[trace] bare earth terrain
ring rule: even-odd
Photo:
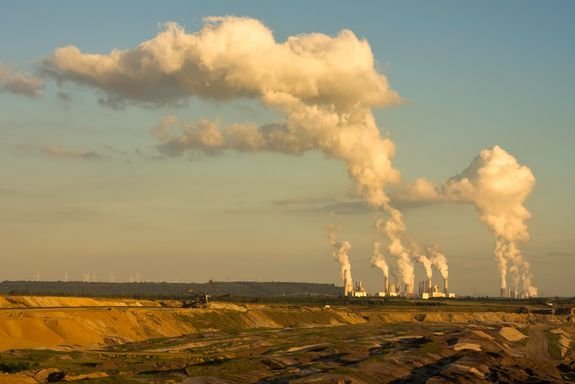
[[[213,303],[207,308],[177,308],[178,302],[67,298],[0,297],[0,383],[36,383],[74,381],[97,383],[445,383],[518,383],[575,382],[575,323],[572,314],[561,315],[539,314],[530,308],[507,306],[498,307],[464,303],[424,308],[416,306],[336,306],[329,308],[311,305],[247,304]]]

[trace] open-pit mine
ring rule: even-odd
[[[437,301],[407,301],[389,299],[384,303],[355,302],[343,299],[326,304],[322,301],[269,303],[216,302],[184,308],[179,301],[26,296],[1,296],[0,301],[0,383],[40,383],[76,381],[102,383],[416,383],[568,382],[575,380],[575,309],[573,304],[518,301],[465,301],[461,299]]]

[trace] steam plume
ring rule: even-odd
[[[384,203],[384,210],[389,214],[389,218],[383,226],[383,233],[387,236],[388,242],[388,250],[390,254],[396,258],[398,273],[402,283],[405,284],[409,291],[413,290],[415,277],[414,274],[414,266],[409,253],[402,241],[402,238],[406,230],[406,228],[400,211],[392,207],[388,203]]]
[[[480,212],[481,220],[485,222],[495,237],[495,255],[499,268],[502,288],[507,288],[509,271],[512,276],[512,282],[515,289],[522,281],[524,294],[528,296],[537,296],[537,290],[531,283],[532,276],[529,262],[524,259],[519,247],[519,243],[530,240],[526,222],[532,216],[523,204],[531,191],[535,182],[535,178],[529,168],[524,165],[520,165],[514,157],[497,145],[490,149],[484,149],[480,153],[462,173],[448,181],[444,187],[445,193],[451,199],[457,200],[472,201]]]
[[[340,265],[340,277],[344,280],[345,288],[345,292],[352,292],[353,286],[351,271],[351,267],[349,259],[349,252],[351,248],[351,244],[347,241],[338,242],[337,237],[337,233],[338,229],[332,225],[328,225],[327,228],[329,241],[333,248],[334,248],[333,255]]]
[[[372,255],[370,259],[371,266],[378,268],[383,274],[387,282],[389,278],[389,267],[387,263],[381,250],[381,243],[377,240],[373,240],[372,245]]]
[[[417,257],[417,261],[423,266],[426,276],[427,279],[431,280],[432,278],[432,263],[430,259],[425,255],[420,253]]]
[[[402,101],[399,95],[389,87],[386,77],[376,71],[372,51],[367,41],[357,38],[353,32],[343,29],[335,38],[318,33],[289,36],[285,42],[276,42],[271,31],[259,21],[250,18],[230,17],[209,17],[200,31],[190,34],[175,23],[171,23],[154,38],[128,50],[115,50],[106,55],[82,53],[76,46],[58,48],[44,64],[44,71],[57,79],[72,81],[101,90],[107,95],[107,103],[177,104],[192,96],[208,99],[223,100],[244,97],[258,98],[264,106],[279,112],[285,119],[279,123],[258,126],[250,122],[222,127],[216,122],[205,120],[194,123],[181,123],[171,117],[165,119],[156,131],[162,142],[158,149],[166,155],[178,155],[188,151],[201,151],[214,155],[226,150],[253,151],[271,151],[289,154],[299,154],[309,150],[320,150],[327,155],[344,161],[349,175],[366,201],[375,209],[384,211],[389,217],[383,232],[388,238],[388,251],[396,258],[399,272],[404,283],[413,286],[413,264],[402,242],[405,226],[400,212],[390,205],[390,200],[384,189],[388,184],[399,182],[399,172],[391,165],[396,149],[391,140],[382,137],[373,117],[372,108],[393,105]],[[180,132],[174,135],[169,128],[179,128]]]
[[[437,245],[432,245],[426,247],[428,258],[432,265],[441,275],[444,279],[448,279],[448,266],[447,259],[440,249]]]

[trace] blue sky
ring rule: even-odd
[[[131,106],[118,111],[98,104],[98,92],[69,83],[62,88],[49,79],[42,97],[33,99],[0,92],[0,210],[0,233],[5,233],[0,252],[5,264],[0,279],[32,278],[38,269],[48,279],[59,279],[65,270],[80,277],[86,271],[127,277],[137,272],[152,280],[205,281],[209,279],[323,281],[340,282],[325,236],[325,225],[331,221],[327,213],[311,209],[294,212],[273,202],[294,199],[345,199],[353,187],[341,163],[314,152],[296,158],[272,154],[231,154],[221,157],[155,160],[136,156],[136,150],[154,153],[155,141],[149,132],[166,113],[191,120],[203,117],[218,117],[225,121],[267,121],[274,116],[254,101],[244,100],[217,104],[191,99],[186,107],[149,109]],[[424,176],[439,183],[461,171],[481,149],[498,144],[531,168],[538,181],[527,203],[534,217],[529,223],[532,241],[522,247],[534,270],[536,284],[544,294],[572,295],[569,272],[575,268],[574,178],[575,64],[575,3],[568,1],[383,2],[337,3],[324,1],[284,3],[256,1],[164,2],[5,2],[0,18],[0,63],[29,74],[56,48],[72,44],[85,52],[106,53],[113,49],[127,49],[155,36],[163,22],[175,21],[191,32],[201,28],[203,17],[215,15],[249,16],[260,20],[274,31],[276,40],[303,33],[318,32],[333,35],[345,27],[370,42],[379,70],[408,102],[401,106],[374,110],[379,128],[397,144],[396,165],[405,181]],[[444,204],[405,210],[406,223],[416,237],[441,244],[450,260],[453,288],[460,293],[497,294],[497,271],[492,255],[493,240],[472,206]],[[343,235],[353,243],[352,263],[357,279],[364,279],[371,290],[377,289],[379,275],[367,263],[372,215],[367,212],[343,216]],[[109,156],[100,160],[54,158],[30,149],[46,145],[93,150]],[[130,155],[111,154],[110,148]],[[62,90],[69,100],[56,96]]]

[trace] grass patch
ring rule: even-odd
[[[547,332],[548,344],[548,348],[549,352],[553,358],[557,359],[561,359],[562,358],[559,343],[560,334],[553,333],[549,332]]]
[[[418,353],[424,355],[431,353],[436,353],[440,351],[441,347],[438,343],[434,341],[430,341],[422,345],[417,352]]]
[[[0,361],[0,371],[6,373],[14,373],[30,369],[35,367],[36,365],[35,364],[24,361]]]

